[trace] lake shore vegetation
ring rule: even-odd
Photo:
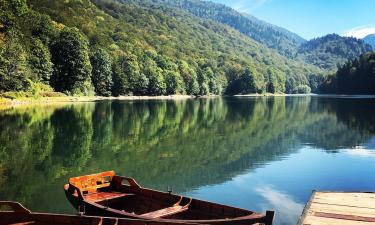
[[[185,95],[197,96],[251,94],[294,94],[317,93],[329,77],[336,64],[345,62],[346,58],[351,59],[371,50],[370,46],[359,40],[332,35],[323,38],[307,41],[288,31],[240,14],[234,10],[219,4],[188,1],[190,4],[182,5],[175,1],[164,3],[157,1],[76,0],[62,1],[34,0],[0,0],[0,96],[9,99],[74,96],[152,96]],[[197,11],[198,7],[204,11],[206,16]],[[281,42],[276,41],[278,34]],[[269,31],[267,36],[264,30]]]

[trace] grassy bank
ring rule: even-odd
[[[0,95],[0,109],[16,106],[22,105],[37,104],[54,104],[69,103],[90,102],[110,100],[121,100],[125,101],[144,100],[181,100],[186,99],[195,98],[195,96],[185,95],[179,95],[157,96],[125,96],[113,97],[91,96],[68,96],[61,93],[57,93],[53,95],[43,96],[21,95],[23,94],[14,95],[8,96],[10,95],[4,94]],[[234,97],[261,97],[294,96],[299,96],[296,94],[290,94],[274,93],[276,94],[268,93],[263,94],[248,94],[234,95]],[[207,98],[218,97],[218,95],[211,95],[207,96],[202,96],[199,98]],[[304,93],[303,96],[307,96]],[[310,95],[315,95],[313,94],[307,94]]]
[[[171,95],[167,96],[126,96],[112,97],[90,96],[84,96],[80,97],[72,96],[47,97],[26,97],[12,98],[0,97],[0,105],[5,105],[12,106],[28,104],[49,104],[67,102],[90,102],[108,100],[165,100],[176,100],[194,98],[194,96],[184,95]]]

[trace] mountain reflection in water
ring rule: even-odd
[[[278,209],[277,224],[295,223],[312,190],[319,188],[337,188],[341,190],[367,188],[375,188],[374,164],[375,98],[324,98],[308,96],[302,97],[222,98],[172,101],[121,101],[41,106],[24,106],[0,111],[0,199],[19,201],[34,211],[69,213],[74,212],[65,198],[62,187],[69,177],[107,170],[114,170],[121,174],[134,177],[144,186],[164,190],[169,186],[174,187],[172,191],[254,210]],[[340,162],[345,163],[346,169],[359,169],[348,173],[344,167],[328,173],[347,181],[332,183],[324,178],[327,172],[319,169],[325,160],[341,166]],[[363,183],[356,186],[357,178]],[[237,181],[245,176],[244,183]],[[321,167],[330,170],[328,165]]]

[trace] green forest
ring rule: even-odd
[[[375,94],[375,52],[371,52],[363,55],[360,58],[352,60],[344,65],[338,69],[337,73],[329,77],[326,82],[322,86],[322,91],[326,93],[349,94]]]
[[[264,22],[245,14],[241,14],[225,6],[208,2],[171,0],[167,1],[115,0],[68,0],[64,1],[36,0],[0,0],[0,96],[10,98],[21,96],[36,96],[47,97],[68,95],[81,96],[169,95],[182,94],[199,96],[208,95],[227,95],[257,93],[301,93],[320,92],[322,84],[325,88],[332,79],[329,75],[346,62],[372,50],[370,46],[359,40],[332,35],[308,41],[289,31]]]
[[[308,62],[321,68],[332,71],[336,71],[338,67],[339,67],[346,63],[350,59],[355,59],[365,53],[372,51],[372,47],[361,40],[355,38],[349,37],[342,37],[336,34],[330,34],[323,37],[314,39],[301,45],[298,50],[298,57],[299,57]]]

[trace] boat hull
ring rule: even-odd
[[[157,221],[167,221],[181,223],[215,224],[220,225],[236,225],[263,224],[270,225],[273,223],[274,211],[268,211],[264,214],[259,214],[251,211],[196,199],[193,199],[167,192],[162,192],[141,187],[131,178],[117,176],[113,176],[109,185],[103,189],[97,190],[91,194],[86,194],[72,184],[65,185],[65,192],[69,201],[78,211],[88,215],[138,219]],[[110,193],[116,193],[117,197],[112,197]],[[129,185],[125,185],[123,181],[128,181]],[[76,183],[81,178],[74,178]],[[89,175],[90,179],[94,175]],[[96,196],[94,198],[89,196]]]
[[[6,206],[7,208],[11,208],[11,211],[0,211],[0,225],[17,224],[50,225],[50,224],[59,225],[104,225],[102,224],[111,225],[197,225],[199,224],[185,223],[181,223],[170,221],[162,221],[164,222],[156,221],[144,220],[136,219],[114,218],[93,216],[79,215],[66,215],[60,214],[42,213],[38,213],[32,212],[21,205],[20,203],[7,201],[0,201],[0,206]]]

